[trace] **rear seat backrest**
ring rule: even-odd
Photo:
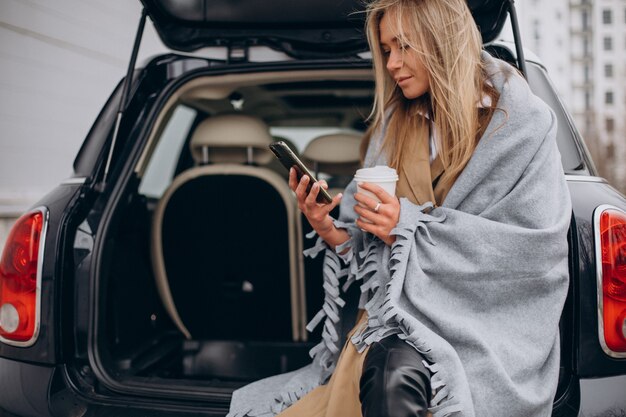
[[[297,258],[301,250],[301,226],[293,194],[284,179],[274,172],[256,165],[266,164],[273,156],[267,147],[273,140],[265,123],[254,117],[236,114],[211,117],[199,124],[190,141],[191,153],[197,165],[177,176],[158,203],[153,222],[152,257],[159,293],[170,317],[187,338],[253,340],[300,340],[302,336],[302,277]]]
[[[307,145],[302,153],[303,162],[312,167],[316,174],[323,173],[329,175],[328,184],[332,192],[341,192],[351,180],[355,172],[360,167],[360,157],[359,150],[362,137],[360,134],[347,133],[326,134],[315,138]]]
[[[360,134],[344,133],[338,133],[319,136],[314,139],[306,146],[301,155],[303,162],[313,170],[316,176],[322,173],[328,176],[329,193],[333,196],[343,191],[352,179],[355,172],[360,166],[360,155],[359,150],[362,137]],[[304,259],[304,274],[307,304],[306,309],[307,320],[311,320],[322,306],[324,297],[323,288],[323,257],[319,256],[312,259],[308,257]],[[302,223],[304,236],[312,230],[308,222],[303,218]],[[321,336],[321,325],[317,329],[312,336],[312,340],[318,340]],[[309,240],[303,243],[303,247],[308,248],[314,245],[315,240]],[[330,213],[334,218],[338,218],[338,207]],[[359,292],[358,286],[352,285],[349,292]],[[346,310],[346,314],[356,317],[356,310],[352,312]],[[347,294],[352,297],[355,294]]]
[[[205,165],[210,163],[264,165],[270,162],[273,156],[268,146],[273,140],[269,133],[267,125],[260,119],[250,116],[237,114],[212,117],[204,121],[197,126],[190,143],[191,152],[196,165]]]

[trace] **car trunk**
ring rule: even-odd
[[[170,93],[144,138],[138,164],[130,168],[125,179],[112,177],[120,197],[105,202],[108,221],[101,226],[104,230],[97,281],[102,287],[94,345],[99,369],[110,388],[125,391],[140,386],[152,393],[175,392],[181,397],[209,398],[221,390],[229,390],[260,378],[297,369],[310,362],[309,351],[320,339],[321,328],[310,334],[303,328],[322,306],[322,259],[302,259],[301,251],[315,242],[304,237],[311,227],[301,217],[294,204],[297,257],[291,260],[284,218],[291,216],[282,205],[267,199],[273,188],[251,176],[213,174],[191,181],[188,189],[181,188],[176,199],[167,195],[178,179],[198,170],[229,170],[235,164],[216,161],[204,165],[194,161],[190,145],[199,125],[222,114],[241,113],[265,121],[274,139],[290,141],[301,152],[312,137],[331,131],[363,133],[363,121],[373,102],[373,79],[367,62],[354,62],[346,68],[308,69],[301,64],[299,69],[250,72],[228,75],[198,74]],[[224,193],[243,189],[247,200],[264,202],[254,209],[261,220],[254,225],[228,219],[252,217],[250,207],[234,202]],[[236,168],[269,171],[287,187],[286,172],[273,158],[260,164],[242,164]],[[155,257],[164,258],[167,285],[175,308],[171,308],[161,292]],[[290,265],[295,261],[297,280],[290,277]],[[354,285],[349,296],[359,297],[359,289]],[[234,110],[239,99],[245,103],[241,111]],[[319,172],[332,183],[332,174]],[[162,216],[157,233],[155,218]],[[217,184],[219,191],[204,192]],[[160,252],[155,247],[155,239],[160,241]],[[353,149],[354,158],[358,159],[358,148]],[[167,244],[182,241],[189,245]]]

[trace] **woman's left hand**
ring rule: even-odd
[[[400,210],[400,204],[398,199],[388,193],[381,187],[375,184],[367,183],[360,183],[360,187],[364,190],[371,192],[379,198],[380,202],[362,193],[357,192],[354,197],[359,204],[355,205],[354,210],[360,216],[356,221],[357,226],[363,230],[371,233],[378,237],[388,245],[392,245],[395,241],[396,237],[390,235],[391,231],[395,228],[399,220]]]

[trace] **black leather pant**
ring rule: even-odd
[[[426,416],[429,402],[431,398],[430,373],[423,363],[424,358],[419,352],[395,335],[383,339],[370,347],[364,362],[362,374],[360,381],[360,394],[361,408],[363,417],[405,417]]]

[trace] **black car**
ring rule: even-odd
[[[74,161],[74,176],[60,184],[17,221],[6,243],[0,263],[0,407],[8,415],[33,416],[153,416],[226,415],[232,391],[254,380],[303,366],[320,333],[309,334],[304,327],[322,305],[321,260],[302,258],[308,226],[298,211],[283,169],[266,149],[269,143],[283,139],[336,192],[344,187],[359,164],[358,147],[373,100],[373,76],[365,39],[360,1],[310,1],[142,0],[144,6],[129,70],[99,114]],[[570,289],[561,321],[561,370],[553,416],[625,415],[626,403],[626,198],[599,176],[584,143],[556,93],[543,66],[521,49],[512,0],[468,0],[488,52],[519,67],[534,92],[550,105],[558,117],[558,144],[572,199],[573,213],[569,235]],[[146,16],[151,18],[164,43],[179,52],[155,57],[143,68],[134,68]],[[513,25],[516,44],[494,42],[508,15]]]

